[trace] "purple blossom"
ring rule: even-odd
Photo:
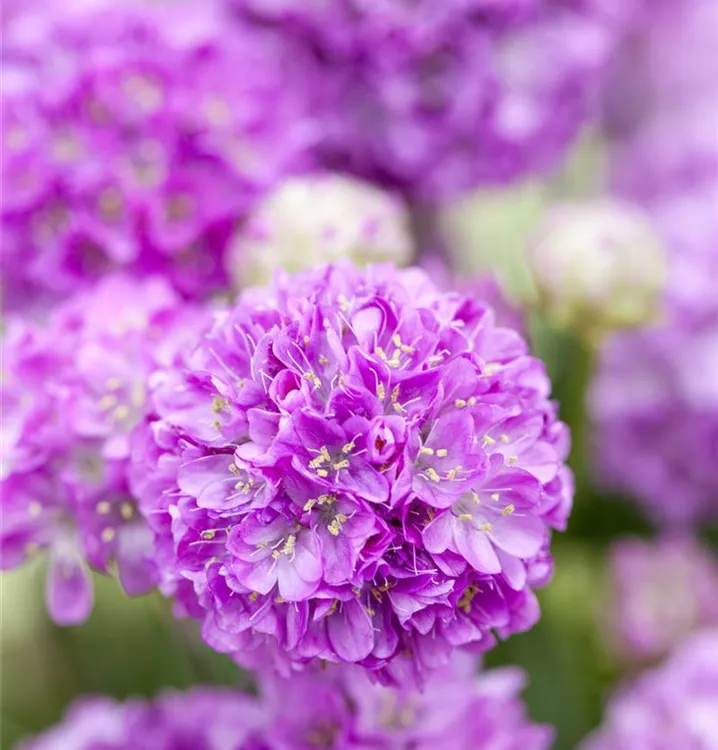
[[[0,554],[2,569],[14,568],[41,549],[50,553],[46,593],[48,611],[59,624],[83,622],[92,609],[92,589],[87,564],[106,573],[116,565],[119,581],[129,595],[143,593],[155,583],[151,565],[152,537],[128,488],[129,435],[145,415],[148,378],[155,369],[176,362],[188,336],[198,329],[205,317],[189,305],[180,308],[178,298],[162,279],[148,278],[140,282],[123,276],[108,276],[94,290],[81,292],[56,308],[45,324],[12,321],[2,346],[4,377],[1,390],[3,417],[3,449]]]
[[[553,734],[550,728],[529,722],[519,695],[525,679],[519,669],[503,669],[475,675],[472,661],[437,672],[421,694],[410,689],[385,688],[372,683],[359,669],[342,667],[308,671],[285,680],[262,679],[259,699],[217,688],[199,688],[183,694],[165,694],[151,702],[133,701],[123,704],[100,698],[86,698],[73,705],[61,724],[21,746],[25,750],[123,750],[303,750],[311,748],[333,748],[337,750],[519,750],[548,750]]]
[[[503,183],[551,168],[559,161],[588,115],[614,49],[631,23],[638,3],[600,0],[545,2],[526,0],[504,3],[457,0],[415,2],[350,0],[296,4],[290,1],[224,0],[238,21],[258,20],[311,50],[321,62],[329,106],[325,107],[320,155],[327,167],[344,170],[399,189],[421,199],[436,200],[487,183]]]
[[[159,418],[136,435],[134,488],[154,532],[165,590],[176,595],[180,611],[202,616],[204,640],[248,666],[271,663],[280,670],[317,659],[361,664],[387,679],[399,679],[399,671],[423,672],[445,663],[454,647],[492,648],[494,631],[503,637],[532,626],[539,614],[532,587],[546,582],[550,528],[564,529],[571,505],[573,480],[564,462],[569,446],[568,433],[548,398],[549,384],[542,364],[531,357],[518,333],[495,325],[491,308],[457,293],[439,293],[419,269],[399,271],[388,265],[359,270],[338,264],[280,278],[268,289],[248,289],[233,309],[221,315],[187,360],[187,369],[169,368],[154,378],[153,407]]]
[[[5,305],[14,308],[63,297],[115,267],[141,274],[163,274],[184,296],[205,297],[228,284],[222,257],[236,221],[243,219],[258,197],[284,174],[305,164],[306,149],[315,136],[307,110],[311,100],[307,83],[310,66],[290,43],[261,30],[236,27],[228,40],[212,3],[186,3],[179,13],[171,6],[117,3],[110,0],[85,4],[66,0],[49,9],[27,9],[14,20],[3,40],[3,183],[2,228]]]
[[[612,618],[613,640],[622,657],[634,660],[652,660],[663,656],[693,631],[703,627],[718,625],[718,562],[709,550],[703,549],[691,536],[666,536],[653,543],[634,539],[618,541],[611,552]]]
[[[582,750],[637,750],[645,748],[652,750],[714,750],[718,745],[718,723],[716,717],[718,702],[718,630],[707,630],[691,637],[678,648],[665,664],[641,676],[635,683],[618,692],[609,704],[604,725],[581,746]]]

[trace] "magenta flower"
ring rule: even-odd
[[[402,190],[416,198],[435,200],[488,183],[504,183],[552,168],[564,155],[579,129],[591,113],[593,101],[615,48],[632,22],[638,2],[608,3],[599,0],[489,3],[452,0],[422,2],[342,0],[297,4],[290,1],[224,0],[238,22],[259,21],[314,52],[322,63],[322,79],[328,102],[324,112],[320,154],[325,164]]]
[[[581,745],[582,750],[635,750],[640,747],[658,750],[711,750],[718,746],[718,724],[716,720],[716,707],[718,703],[718,631],[714,629],[704,631],[691,637],[679,647],[666,663],[640,677],[636,682],[616,694],[609,704],[603,726]]]
[[[197,688],[185,693],[167,693],[149,702],[135,700],[122,704],[101,698],[84,698],[72,706],[63,722],[20,747],[24,750],[56,750],[61,747],[76,750],[185,750],[307,750],[311,748],[332,748],[339,750],[497,750],[547,750],[554,734],[549,727],[533,724],[527,718],[519,695],[525,679],[519,669],[502,669],[476,675],[473,661],[443,669],[430,680],[424,692],[381,687],[371,682],[359,669],[330,667],[326,670],[311,670],[286,680],[260,679],[260,698],[215,688]]]
[[[179,14],[165,5],[60,2],[56,8],[27,9],[15,18],[3,40],[3,187],[2,224],[5,306],[26,308],[40,300],[61,298],[112,269],[126,269],[138,274],[163,274],[182,295],[202,298],[228,285],[222,257],[236,222],[242,220],[265,190],[286,173],[302,166],[314,134],[307,112],[311,99],[307,87],[310,65],[302,63],[301,52],[266,31],[235,28],[229,40],[210,3],[189,4]]]
[[[615,645],[623,658],[648,661],[662,657],[692,632],[701,628],[718,625],[718,562],[708,549],[703,549],[691,536],[665,536],[654,544],[636,539],[619,541],[614,546],[611,557],[612,609],[612,628]]]
[[[176,362],[187,335],[197,329],[204,316],[191,307],[180,308],[178,298],[162,280],[149,278],[141,282],[122,276],[109,276],[92,291],[79,293],[55,309],[45,325],[12,321],[2,351],[5,376],[2,384],[3,448],[0,554],[2,569],[16,567],[40,549],[47,549],[50,563],[46,590],[49,613],[61,625],[83,621],[92,609],[92,589],[87,564],[105,573],[116,563],[119,581],[128,594],[141,594],[153,586],[155,579],[151,562],[152,537],[128,488],[129,434],[145,415],[148,379],[155,368]]]
[[[155,535],[165,591],[176,594],[180,611],[203,617],[205,641],[246,665],[271,663],[280,668],[315,660],[358,663],[391,680],[407,668],[420,674],[445,662],[455,647],[491,648],[493,631],[503,636],[530,627],[539,615],[532,587],[547,581],[549,529],[564,528],[571,506],[572,480],[565,466],[569,437],[548,398],[549,384],[541,363],[530,357],[519,334],[495,325],[491,309],[458,294],[438,292],[417,268],[399,272],[391,266],[374,266],[363,272],[339,264],[280,278],[267,290],[248,290],[231,311],[221,314],[187,361],[187,369],[169,368],[154,378],[153,407],[158,417],[135,436],[133,486]]]

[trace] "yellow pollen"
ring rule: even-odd
[[[229,402],[225,399],[216,396],[213,398],[211,406],[213,412],[216,414],[220,413],[225,407],[229,406]]]
[[[105,385],[108,390],[119,390],[122,386],[122,380],[117,377],[112,377],[107,380]]]
[[[327,446],[321,446],[319,455],[315,458],[309,463],[309,467],[313,469],[317,468],[323,464],[331,461],[331,457],[328,451]]]
[[[281,552],[286,555],[289,555],[293,553],[295,549],[296,539],[296,535],[289,535],[286,540],[285,544]]]
[[[310,337],[307,335],[306,334],[303,338],[303,342],[306,346],[310,341]]]
[[[488,532],[492,531],[493,527],[491,523],[486,522],[478,526],[478,530],[482,532]]]
[[[248,600],[252,603],[256,601],[259,595],[257,591],[253,591],[248,595]]]
[[[495,444],[495,439],[488,435],[484,435],[482,439],[482,443],[484,447],[490,446]]]
[[[280,596],[276,596],[274,600],[275,603],[285,603],[286,600],[284,599]]]
[[[455,407],[458,408],[462,408],[466,407],[467,403],[465,400],[461,399],[456,399],[454,403]]]
[[[399,403],[393,403],[393,408],[396,414],[402,414],[404,410],[401,404]]]
[[[346,515],[339,512],[336,516],[327,527],[330,533],[334,536],[338,536],[341,530],[342,526],[348,519]]]
[[[392,355],[392,361],[396,360],[397,361],[398,361],[401,355],[401,350],[399,349],[395,349]]]
[[[212,529],[208,529],[210,530],[206,530],[201,533],[201,538],[204,540],[208,541],[214,539],[214,538],[216,534],[216,530]]]
[[[338,471],[349,467],[350,464],[348,460],[344,459],[344,460],[339,461],[332,464],[332,468],[336,471]]]
[[[110,513],[111,509],[111,504],[107,501],[99,501],[96,507],[98,514],[102,515],[106,515]]]
[[[115,538],[116,534],[115,529],[110,527],[107,527],[101,531],[101,540],[106,543],[110,542]]]
[[[472,396],[468,399],[467,404],[470,407],[474,406],[476,403],[476,398]]]
[[[402,345],[402,341],[400,335],[396,332],[392,337],[393,344],[397,347],[401,347]]]
[[[437,449],[436,452],[436,456],[441,458],[445,457],[449,454],[448,453],[447,449]]]
[[[317,472],[318,476],[325,478],[328,476],[328,471],[324,469],[318,469]]]
[[[483,374],[487,376],[491,376],[495,374],[501,367],[501,365],[497,363],[490,363],[485,366]]]
[[[391,359],[386,361],[387,365],[393,368],[397,368],[400,366],[400,362],[398,358],[399,357],[394,357]]]
[[[326,365],[329,363],[329,359],[326,356],[322,355],[321,355],[318,360],[321,365]]]
[[[497,502],[499,501],[500,497],[500,493],[496,492],[490,495],[491,500]]]
[[[113,418],[118,421],[122,421],[129,416],[129,408],[125,405],[121,405],[116,407],[112,413]]]
[[[218,420],[213,420],[211,424],[214,429],[218,431],[222,431],[222,423]]]
[[[103,410],[107,410],[116,406],[118,402],[118,400],[116,396],[112,394],[107,394],[98,400],[98,407]]]
[[[386,353],[384,351],[382,347],[377,346],[375,350],[377,354],[380,358],[381,360],[386,361],[387,359]]]
[[[460,600],[457,606],[461,609],[467,614],[470,614],[471,610],[471,603],[477,592],[477,588],[470,586],[465,589]]]
[[[382,598],[380,593],[376,588],[372,588],[370,591],[371,593],[378,602],[382,602]]]
[[[434,449],[427,447],[423,446],[419,449],[421,454],[430,455],[434,455],[435,452]]]
[[[473,516],[471,514],[467,513],[463,513],[458,516],[458,517],[460,521],[464,521],[467,522],[473,520]]]
[[[130,520],[134,514],[134,510],[132,505],[128,502],[123,502],[120,507],[120,514],[124,520]]]
[[[338,606],[340,600],[334,599],[328,611],[327,610],[327,615],[329,615],[333,614],[336,610]]]
[[[508,464],[509,466],[513,466],[518,460],[518,457],[516,456],[510,456],[508,460]]]
[[[229,471],[236,475],[239,473],[239,469],[236,464],[233,463],[228,466]]]
[[[42,507],[40,503],[36,501],[31,501],[28,506],[28,514],[31,518],[35,518],[42,514]]]
[[[355,444],[352,440],[342,447],[342,453],[347,454],[351,453],[351,451],[355,448]]]
[[[507,516],[511,514],[515,511],[515,507],[513,504],[509,504],[502,510],[502,514],[503,516]]]
[[[461,466],[457,466],[447,472],[447,479],[452,480],[456,477],[456,475],[460,472],[462,468]]]
[[[470,495],[472,500],[476,505],[480,505],[480,498],[478,494],[474,491],[471,491]]]
[[[391,402],[395,404],[398,402],[400,387],[398,384],[392,391],[391,396]]]
[[[437,472],[433,468],[429,468],[425,471],[430,479],[435,482],[439,482],[440,478]]]
[[[381,382],[377,386],[377,397],[382,401],[386,398],[386,394],[385,387]]]
[[[345,295],[341,294],[337,296],[337,302],[338,302],[341,308],[341,309],[345,311],[349,309],[349,303]]]
[[[507,444],[511,441],[510,440],[509,436],[505,434],[500,434],[499,439],[502,443]]]
[[[317,501],[314,499],[308,499],[304,506],[303,505],[303,510],[304,512],[308,512],[312,510]]]
[[[278,560],[280,557],[281,556],[279,551],[278,550],[274,550],[271,554],[271,555],[274,560]]]

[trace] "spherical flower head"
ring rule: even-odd
[[[241,664],[271,663],[280,669],[318,659],[362,664],[387,679],[419,675],[445,662],[456,647],[490,649],[495,638],[531,627],[539,613],[532,587],[545,583],[550,571],[549,529],[564,527],[571,508],[572,479],[564,463],[569,445],[566,427],[557,420],[543,364],[529,356],[524,342],[516,332],[496,326],[490,308],[457,293],[440,293],[419,269],[399,271],[389,264],[358,270],[346,263],[278,277],[269,289],[248,289],[201,340],[184,370],[170,368],[156,378],[152,405],[160,420],[146,428],[142,444],[155,442],[152,450],[138,450],[146,478],[137,489],[143,514],[154,519],[158,548],[175,547],[168,573],[195,586],[183,608],[204,613],[204,637],[213,648],[232,653]]]
[[[211,3],[186,3],[180,13],[165,4],[131,4],[110,2],[86,3],[61,2],[49,9],[30,10],[15,20],[4,42],[2,108],[4,128],[2,146],[4,199],[0,215],[3,244],[2,268],[8,308],[25,308],[33,302],[60,299],[115,268],[141,275],[162,274],[186,297],[206,297],[228,285],[222,258],[236,222],[242,220],[262,193],[281,176],[304,165],[313,131],[308,113],[307,72],[301,53],[262,29],[235,28],[229,40]]]
[[[234,240],[228,258],[228,270],[238,290],[250,285],[268,283],[278,269],[294,272],[345,259],[360,265],[389,261],[401,266],[409,262],[413,253],[408,214],[401,200],[366,183],[338,174],[324,173],[289,178],[268,195],[247,220]]]
[[[612,549],[610,570],[613,604],[611,611],[614,645],[625,660],[650,661],[664,656],[694,631],[707,626],[718,626],[718,562],[708,550],[703,548],[689,535],[669,535],[653,543],[637,539],[619,540]]]
[[[638,3],[572,2],[545,3],[532,0],[498,3],[426,0],[422,2],[341,0],[303,3],[226,0],[236,18],[258,20],[317,53],[322,65],[327,104],[323,109],[323,137],[318,149],[324,164],[397,188],[422,201],[438,201],[484,184],[504,184],[551,168],[560,160],[591,111],[592,93],[596,93],[617,42],[623,37]]]
[[[385,687],[372,682],[362,670],[355,667],[330,667],[325,670],[310,670],[286,679],[263,678],[264,698],[270,714],[282,719],[269,724],[264,737],[268,749],[303,750],[308,747],[359,748],[373,747],[377,750],[434,750],[487,750],[500,747],[509,750],[545,750],[550,746],[553,733],[549,727],[533,724],[527,720],[520,696],[525,680],[522,670],[510,668],[477,673],[475,660],[461,659],[437,671],[420,691],[410,688]]]
[[[652,319],[656,314],[665,279],[663,248],[647,219],[638,209],[617,201],[602,200],[561,205],[551,210],[537,231],[526,255],[536,287],[536,306],[557,326],[573,330],[592,340],[614,329],[637,326]]]
[[[49,567],[46,591],[48,610],[57,623],[72,624],[85,620],[93,606],[88,564],[103,573],[115,569],[127,594],[142,594],[154,585],[153,567],[149,559],[153,538],[137,511],[127,483],[130,432],[145,417],[148,379],[154,370],[178,360],[187,328],[195,330],[204,317],[197,310],[182,304],[163,280],[151,278],[140,281],[122,276],[109,276],[93,290],[81,292],[56,308],[46,323],[11,322],[2,350],[4,377],[0,391],[3,413],[3,450],[0,547],[1,568],[14,568],[41,549],[49,552]]]
[[[21,750],[95,750],[100,747],[104,750],[180,750],[186,748],[209,750],[264,750],[265,746],[254,744],[253,734],[267,721],[262,708],[257,701],[240,692],[208,687],[194,689],[185,693],[164,693],[152,701],[131,700],[123,704],[107,698],[91,697],[82,698],[72,705],[61,723],[20,746]]]
[[[716,720],[716,707],[718,703],[718,630],[709,629],[693,636],[683,643],[664,664],[640,677],[636,683],[618,692],[609,704],[603,726],[581,746],[582,750],[635,750],[640,747],[655,750],[714,750],[718,745],[718,724]]]

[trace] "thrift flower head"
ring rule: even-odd
[[[414,2],[349,0],[296,3],[289,0],[224,0],[237,19],[263,22],[314,52],[321,63],[328,104],[324,109],[321,156],[327,166],[348,171],[428,200],[441,199],[486,183],[505,183],[555,165],[590,112],[592,100],[615,47],[629,25],[637,3],[597,0],[493,3],[452,0]]]
[[[607,200],[561,205],[551,210],[540,227],[529,251],[528,258],[537,293],[536,304],[554,324],[592,337],[619,328],[640,325],[655,316],[664,282],[664,263],[662,247],[645,216],[629,205]]]
[[[446,662],[454,647],[491,648],[494,632],[504,636],[530,627],[539,615],[532,587],[545,583],[550,572],[549,529],[564,527],[571,507],[572,479],[565,465],[569,435],[548,398],[549,384],[542,364],[528,355],[525,343],[515,331],[496,326],[491,309],[464,295],[439,292],[418,268],[400,272],[388,264],[359,271],[348,265],[334,265],[280,278],[268,289],[248,290],[199,342],[185,369],[168,368],[155,382],[154,407],[159,419],[140,436],[136,470],[142,510],[156,529],[158,549],[174,548],[168,572],[194,585],[194,593],[180,604],[194,614],[203,613],[205,641],[246,665],[271,661],[278,667],[318,660],[358,663],[373,670],[412,668],[420,673]]]
[[[128,269],[140,274],[162,273],[184,296],[203,297],[227,284],[222,256],[236,221],[243,218],[261,193],[301,161],[311,136],[305,103],[305,67],[300,53],[267,32],[235,28],[229,41],[209,3],[184,3],[180,11],[165,3],[143,4],[104,2],[84,3],[61,2],[17,16],[3,40],[3,201],[2,206],[3,270],[7,307],[25,307],[38,295],[59,298],[114,268]]]
[[[49,613],[61,625],[84,621],[92,607],[92,593],[87,564],[106,573],[116,566],[119,580],[128,594],[142,593],[154,584],[148,560],[152,539],[126,484],[130,432],[145,415],[147,378],[156,367],[176,361],[186,327],[196,327],[201,316],[191,308],[178,306],[178,298],[162,280],[148,278],[143,283],[121,276],[108,276],[95,290],[80,293],[56,308],[46,325],[12,322],[2,347],[4,375],[1,390],[3,417],[3,454],[0,538],[0,561],[3,569],[16,567],[40,550],[49,551],[49,568],[46,593]]]
[[[581,746],[582,750],[636,750],[641,747],[656,750],[714,750],[718,747],[718,723],[715,718],[718,702],[718,629],[704,631],[691,637],[680,646],[665,664],[645,674],[634,684],[621,691],[611,700],[603,726]]]
[[[266,198],[243,226],[235,240],[228,258],[228,272],[234,277],[237,290],[252,284],[267,283],[278,268],[292,272],[348,258],[360,265],[373,262],[390,261],[402,266],[412,258],[412,245],[407,211],[400,200],[363,182],[336,174],[314,174],[288,179]]]
[[[692,632],[700,628],[718,624],[718,562],[708,550],[702,549],[691,536],[667,536],[654,543],[635,539],[619,541],[614,546],[611,557],[611,579],[613,594],[613,628],[616,645],[623,656],[636,660],[650,660],[663,656]]]
[[[283,750],[310,750],[329,747],[335,750],[430,750],[548,750],[553,734],[550,728],[529,723],[519,696],[524,680],[520,670],[506,669],[475,675],[468,664],[459,668],[444,668],[429,682],[424,693],[376,686],[357,667],[310,671],[280,682],[262,678],[259,699],[217,688],[196,689],[183,694],[165,694],[151,702],[134,701],[123,704],[100,698],[83,699],[73,706],[61,724],[22,746],[22,750],[120,750]]]

